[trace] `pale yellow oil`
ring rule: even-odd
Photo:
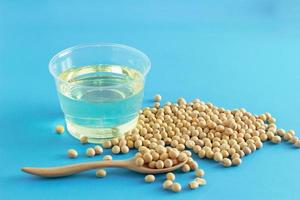
[[[138,71],[128,67],[119,65],[109,65],[100,64],[96,65],[84,66],[69,69],[60,74],[57,82],[57,86],[62,109],[65,115],[69,131],[76,137],[86,135],[92,139],[108,139],[116,136],[132,128],[135,124],[142,101],[143,95],[144,82],[142,74]]]

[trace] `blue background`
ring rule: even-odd
[[[172,101],[182,96],[190,100],[196,97],[230,109],[243,107],[252,112],[258,114],[269,111],[277,118],[279,127],[300,131],[300,92],[300,0],[243,0],[179,1],[171,0],[143,1],[139,0],[119,1],[114,0],[108,1],[27,1],[0,0],[0,185],[0,200],[21,199],[124,199],[165,199],[271,199],[300,200],[300,186],[299,181],[300,151],[285,143],[279,145],[265,144],[264,148],[246,157],[240,167],[226,169],[211,161],[197,159],[198,163],[206,172],[207,185],[194,191],[188,191],[186,184],[193,178],[193,173],[185,174],[177,173],[177,179],[183,186],[183,192],[176,194],[162,189],[163,175],[157,177],[157,181],[152,184],[143,183],[143,176],[123,169],[109,169],[107,177],[103,179],[95,178],[94,171],[62,179],[40,179],[20,172],[21,166],[46,166],[75,163],[80,161],[97,160],[103,157],[87,158],[83,156],[75,160],[67,159],[65,153],[68,148],[77,148],[81,156],[89,145],[81,145],[67,133],[60,136],[55,134],[53,130],[57,123],[64,123],[52,78],[47,69],[48,62],[53,55],[63,49],[80,43],[101,42],[111,42],[127,44],[143,51],[149,56],[152,62],[152,69],[147,78],[144,105],[148,105],[154,94],[161,93],[164,100]],[[115,159],[124,159],[134,154],[115,156]],[[104,154],[110,154],[109,149]]]

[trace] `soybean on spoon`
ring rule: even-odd
[[[164,173],[168,172],[173,171],[183,166],[187,161],[187,158],[185,161],[178,163],[178,164],[168,168],[156,169],[149,168],[144,166],[137,166],[134,161],[134,159],[131,159],[127,160],[116,160],[102,161],[88,162],[70,165],[61,166],[57,167],[41,168],[29,167],[25,167],[21,169],[22,171],[33,175],[50,178],[54,178],[68,176],[92,169],[112,167],[126,168],[133,171],[146,174],[153,174]]]

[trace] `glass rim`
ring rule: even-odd
[[[81,44],[69,47],[60,51],[53,56],[49,62],[48,67],[50,73],[55,79],[60,81],[66,84],[72,84],[67,81],[61,79],[54,71],[52,66],[55,60],[70,53],[75,50],[84,48],[89,47],[116,47],[121,48],[132,51],[133,52],[139,55],[146,61],[146,65],[145,69],[143,73],[141,73],[143,78],[147,75],[151,68],[151,62],[149,58],[146,54],[139,50],[133,47],[122,44],[112,43],[84,43],[86,44]],[[96,86],[80,86],[83,87],[98,87]],[[103,88],[106,87],[113,87],[111,86],[102,86]],[[115,87],[119,85],[120,84],[112,86]]]

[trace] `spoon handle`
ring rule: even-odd
[[[63,166],[57,167],[41,168],[29,167],[25,167],[21,169],[23,171],[30,174],[43,177],[60,177],[67,176],[79,173],[87,170],[100,168],[109,167],[125,167],[125,168],[129,165],[129,161],[110,160],[112,161],[101,161],[82,163],[76,164]]]

